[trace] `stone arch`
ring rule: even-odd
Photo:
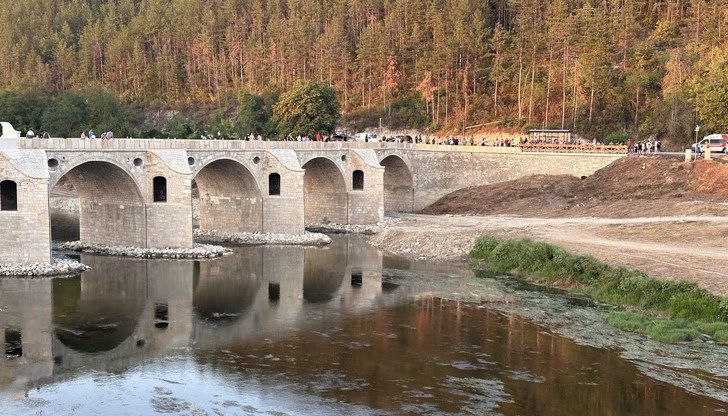
[[[123,168],[112,162],[90,160],[76,164],[52,182],[51,193],[54,186],[60,183],[69,184],[79,199],[79,232],[80,240],[86,243],[146,247],[146,215],[143,194],[134,178]]]
[[[113,158],[113,155],[100,153],[99,152],[70,156],[67,162],[65,153],[48,153],[48,164],[50,177],[49,184],[49,189],[53,189],[60,181],[67,177],[68,173],[87,163],[104,163],[115,166],[120,171],[121,171],[133,181],[143,196],[146,188],[145,179],[139,167],[134,165],[136,160],[141,160],[142,153],[131,155],[126,161]]]
[[[262,232],[263,209],[262,204],[263,200],[258,182],[249,169],[237,160],[225,158],[220,158],[209,162],[199,169],[194,178],[199,194],[200,228],[206,230],[218,230],[230,232]]]
[[[304,224],[321,223],[327,223],[348,224],[347,191],[346,185],[343,175],[337,165],[329,159],[322,157],[310,159],[303,167],[305,171],[304,178]]]
[[[384,183],[384,207],[385,211],[396,212],[413,212],[414,200],[414,186],[413,177],[410,169],[404,160],[398,156],[394,155],[388,155],[379,164],[385,168],[383,181]]]

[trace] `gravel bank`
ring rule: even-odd
[[[91,268],[74,260],[66,259],[53,259],[51,263],[14,264],[10,263],[4,264],[0,264],[0,276],[38,277],[61,276],[78,274]]]
[[[337,224],[333,223],[321,224],[310,224],[306,226],[306,230],[311,232],[318,233],[341,234],[354,234],[373,235],[378,233],[383,229],[399,221],[399,218],[387,217],[382,221],[375,224],[360,225],[354,224],[350,225],[346,224]]]
[[[284,234],[264,233],[231,233],[214,230],[198,230],[193,231],[195,240],[216,243],[227,243],[245,245],[261,245],[265,244],[272,245],[291,245],[318,246],[330,244],[332,240],[324,234],[309,232],[299,235]]]
[[[200,259],[220,257],[232,251],[231,250],[220,246],[195,243],[192,248],[166,248],[162,249],[118,246],[109,246],[83,243],[79,241],[73,242],[65,242],[58,245],[58,250],[65,250],[99,254],[105,255],[153,259],[153,258],[176,259]]]

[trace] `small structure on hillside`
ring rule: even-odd
[[[530,129],[528,134],[529,136],[529,143],[551,143],[566,144],[573,143],[571,130],[557,129],[552,130],[550,129]]]

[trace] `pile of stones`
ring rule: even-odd
[[[395,222],[399,221],[399,219],[390,217],[386,217],[383,221],[375,224],[360,225],[358,224],[342,224],[330,223],[310,224],[306,226],[306,230],[317,233],[342,234],[355,234],[372,235],[376,234],[389,225]]]
[[[0,264],[0,276],[18,276],[23,277],[36,276],[40,277],[53,276],[58,276],[75,275],[91,268],[74,260],[66,259],[53,259],[51,263],[14,264]]]
[[[89,244],[76,241],[74,242],[66,242],[58,244],[57,249],[61,250],[100,254],[103,255],[118,256],[153,259],[157,258],[164,259],[200,259],[220,257],[231,252],[230,249],[215,245],[201,244],[195,243],[192,248],[164,248],[160,249],[154,248],[129,247],[121,246],[109,246],[97,244]]]
[[[267,233],[232,233],[213,230],[202,230],[196,229],[193,236],[196,240],[209,242],[235,244],[236,245],[289,245],[318,246],[330,244],[332,239],[324,234],[308,232],[299,235]]]

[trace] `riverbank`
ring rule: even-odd
[[[487,235],[510,239],[525,238],[552,243],[578,255],[589,255],[607,263],[642,271],[653,277],[668,280],[690,280],[716,295],[728,296],[728,274],[724,270],[728,255],[728,217],[716,216],[693,216],[614,218],[579,217],[575,218],[541,218],[498,215],[484,216],[392,214],[398,221],[389,223],[377,234],[370,237],[371,243],[390,253],[410,258],[440,261],[464,261],[471,250],[477,237]]]

